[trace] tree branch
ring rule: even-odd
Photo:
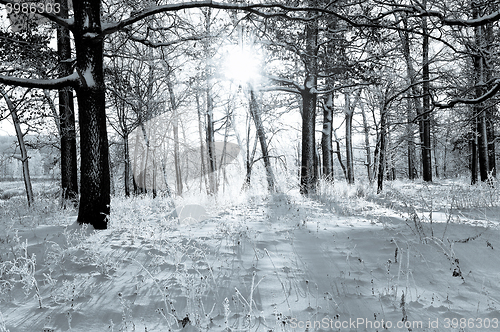
[[[490,98],[491,98],[500,91],[500,79],[495,78],[486,84],[491,83],[496,81],[495,85],[491,89],[481,96],[477,98],[472,99],[464,98],[455,98],[446,103],[433,102],[434,106],[443,109],[447,108],[451,108],[459,103],[471,105],[472,104],[478,104],[485,101]]]
[[[171,46],[175,44],[184,42],[189,41],[197,41],[201,40],[205,38],[204,36],[196,36],[181,38],[167,42],[162,43],[158,43],[152,42],[146,39],[142,39],[131,35],[127,37],[134,41],[138,42],[146,46],[148,46],[154,48],[166,47]]]
[[[41,79],[30,79],[13,77],[0,75],[0,83],[3,84],[16,86],[30,88],[53,89],[58,89],[64,87],[71,86],[75,87],[80,81],[79,77],[77,73],[74,73],[68,76],[56,79],[51,79],[47,80]]]
[[[122,21],[105,25],[102,34],[106,35],[116,32],[149,16],[164,12],[176,11],[186,9],[210,7],[210,8],[232,10],[239,10],[248,12],[263,17],[287,17],[285,18],[306,21],[316,20],[318,16],[308,17],[294,17],[287,15],[290,12],[304,12],[313,11],[330,14],[338,17],[352,24],[356,23],[332,11],[320,8],[302,7],[295,7],[277,3],[243,4],[245,3],[227,3],[217,2],[209,0],[188,2],[155,6],[145,9]],[[276,12],[267,13],[258,10],[270,9],[281,10]]]

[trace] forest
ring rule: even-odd
[[[30,325],[46,331],[73,330],[150,330],[291,331],[439,330],[470,331],[498,326],[500,298],[497,249],[500,196],[497,179],[499,66],[500,6],[496,1],[372,0],[185,1],[81,0],[0,0],[0,136],[0,172],[0,264],[0,331],[25,331]],[[17,295],[34,308],[16,310]],[[342,324],[363,317],[363,327]],[[460,281],[466,295],[454,294]],[[109,297],[92,298],[96,289]],[[150,297],[140,310],[139,298]],[[134,283],[135,291],[126,290],[126,283]],[[335,272],[326,272],[323,258]]]

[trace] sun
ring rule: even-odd
[[[224,75],[230,80],[238,84],[254,84],[259,80],[261,71],[261,57],[255,50],[249,47],[233,46],[228,48],[224,58]]]

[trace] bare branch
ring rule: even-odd
[[[265,75],[263,76],[273,82],[284,85],[288,86],[292,86],[294,88],[287,88],[297,90],[296,93],[300,93],[305,89],[304,86],[299,84],[292,80],[279,77],[271,75]]]
[[[292,93],[299,94],[301,93],[299,90],[287,87],[281,86],[265,86],[267,87],[263,87],[255,88],[255,91],[268,92],[274,91],[278,91]]]
[[[166,47],[174,45],[180,43],[188,41],[197,41],[201,40],[205,38],[204,36],[193,36],[189,37],[181,38],[167,42],[161,43],[155,43],[150,41],[146,39],[142,39],[131,35],[127,37],[134,41],[138,42],[146,46],[148,46],[154,48]]]

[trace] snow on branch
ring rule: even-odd
[[[473,19],[459,19],[447,18],[444,13],[436,10],[427,10],[427,9],[415,6],[397,4],[398,8],[396,8],[390,11],[380,14],[376,19],[380,19],[397,12],[404,12],[422,17],[433,17],[438,18],[440,22],[444,25],[451,26],[474,27],[482,26],[491,23],[495,22],[500,20],[500,9],[490,14],[486,15]]]
[[[455,98],[445,103],[441,103],[433,102],[434,106],[442,109],[447,108],[451,108],[457,104],[461,103],[462,104],[478,104],[487,100],[491,98],[495,95],[500,91],[500,78],[494,78],[487,83],[491,83],[495,82],[494,86],[480,97],[471,99],[467,98]]]
[[[20,78],[8,76],[0,75],[0,84],[30,88],[53,89],[57,89],[69,86],[74,86],[81,81],[77,73],[74,73],[68,76],[56,79],[32,79]]]
[[[284,17],[290,19],[305,21],[311,21],[317,19],[317,16],[307,17],[298,17],[290,16],[289,13],[294,12],[308,12],[312,11],[325,14],[330,14],[340,18],[356,26],[356,23],[347,18],[333,11],[322,8],[288,6],[280,3],[229,3],[217,2],[209,0],[197,1],[169,4],[158,6],[154,6],[143,10],[137,13],[133,13],[130,17],[119,22],[105,25],[103,30],[103,34],[111,34],[152,15],[158,14],[164,12],[169,12],[195,8],[209,8],[232,10],[242,10],[259,16],[268,18],[273,17]]]
[[[135,41],[147,46],[154,48],[165,47],[171,46],[176,44],[188,41],[198,41],[203,39],[207,37],[201,36],[193,36],[189,37],[181,38],[167,42],[158,43],[152,42],[146,39],[139,38],[131,35],[127,36],[133,41]]]

